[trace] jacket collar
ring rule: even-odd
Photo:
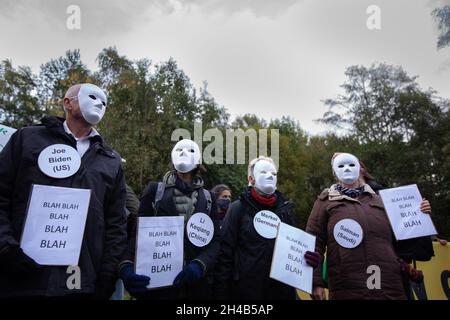
[[[177,172],[176,170],[172,170],[167,172],[166,172],[164,176],[162,181],[163,181],[166,187],[174,187],[176,184],[177,176]],[[194,189],[198,189],[203,187],[204,186],[204,182],[201,176],[199,175],[195,175],[192,182],[193,188]]]
[[[51,116],[47,116],[41,119],[41,123],[49,130],[54,134],[59,136],[66,140],[74,147],[76,147],[76,141],[74,137],[66,132],[63,125],[65,119],[61,117]],[[111,158],[120,157],[120,156],[104,143],[103,138],[99,135],[95,135],[89,138],[92,144],[96,150],[98,150],[107,156]]]

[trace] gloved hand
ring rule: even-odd
[[[173,285],[177,287],[182,287],[182,286],[191,284],[201,279],[203,275],[204,271],[202,265],[197,261],[192,261],[186,266],[185,266],[183,270],[178,274],[174,280]]]
[[[423,276],[423,272],[414,268],[409,264],[402,260],[401,261],[401,268],[404,273],[408,275],[410,280],[416,283],[420,283],[423,282],[424,277]]]
[[[137,275],[133,269],[133,265],[130,263],[123,266],[120,271],[120,278],[123,280],[125,289],[134,297],[138,297],[143,294],[147,291],[147,287],[150,282],[150,277],[143,275]]]
[[[33,259],[26,255],[20,247],[16,246],[10,248],[4,253],[2,254],[1,263],[6,271],[11,274],[21,275],[26,276],[30,275],[42,268],[42,266],[36,263]]]
[[[320,262],[320,254],[317,252],[306,251],[306,252],[304,256],[306,263],[310,266],[314,268],[317,268]]]

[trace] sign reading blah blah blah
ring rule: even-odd
[[[184,217],[180,216],[170,217],[139,217],[138,224],[136,260],[136,273],[148,276],[151,278],[148,288],[154,288],[171,286],[177,274],[182,270],[183,264],[184,225]]]
[[[420,211],[420,205],[422,201],[422,197],[416,185],[409,185],[401,187],[382,190],[380,191],[380,195],[383,201],[388,217],[397,240],[402,240],[438,234],[429,215]]]
[[[300,229],[296,228],[284,223],[280,223],[279,226],[271,266],[270,277],[298,289],[311,293],[312,291],[313,268],[307,264],[304,258],[305,251],[315,251],[315,237],[307,233]]]
[[[78,265],[79,258],[88,210],[89,206],[91,191],[87,189],[78,189],[38,185],[33,185],[31,196],[24,228],[21,241],[21,247],[25,253],[41,265]]]

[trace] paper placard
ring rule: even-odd
[[[270,277],[298,289],[302,290],[311,294],[312,293],[313,273],[313,268],[307,264],[304,258],[304,254],[308,251],[314,252],[316,237],[307,233],[300,229],[291,226],[285,223],[280,223],[274,249],[270,273]]]
[[[50,265],[61,266],[78,265],[79,258],[91,194],[91,190],[87,189],[78,189],[39,185],[33,185],[21,241],[21,247],[25,253],[41,265]]]
[[[148,289],[171,286],[178,273],[182,271],[183,265],[184,227],[184,217],[180,216],[167,216],[163,217],[139,217],[138,224],[136,258],[136,274],[145,275],[151,278]]]
[[[390,222],[395,236],[397,240],[401,240],[433,235],[438,234],[429,214],[424,213],[420,211],[420,204],[422,201],[422,197],[416,184],[395,188],[380,190],[379,193],[382,199]]]
[[[0,123],[0,153],[9,140],[12,134],[17,131],[16,129],[2,125]]]

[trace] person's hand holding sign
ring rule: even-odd
[[[199,280],[203,277],[204,273],[204,269],[200,262],[193,260],[195,261],[192,261],[178,274],[173,283],[173,285],[177,287],[181,287],[185,285],[189,285]]]
[[[316,268],[317,268],[320,262],[320,254],[317,252],[306,251],[305,255],[304,256],[305,260],[309,266],[310,266],[315,269]]]
[[[150,282],[150,277],[136,274],[133,269],[133,265],[130,263],[123,266],[120,271],[120,278],[123,280],[125,289],[134,297],[138,297],[143,294],[147,291],[147,287]]]
[[[313,300],[326,300],[326,298],[325,291],[323,287],[314,287],[311,296]]]
[[[420,208],[421,212],[429,214],[431,214],[431,206],[429,202],[429,201],[424,198],[423,197],[421,204],[420,203]]]

